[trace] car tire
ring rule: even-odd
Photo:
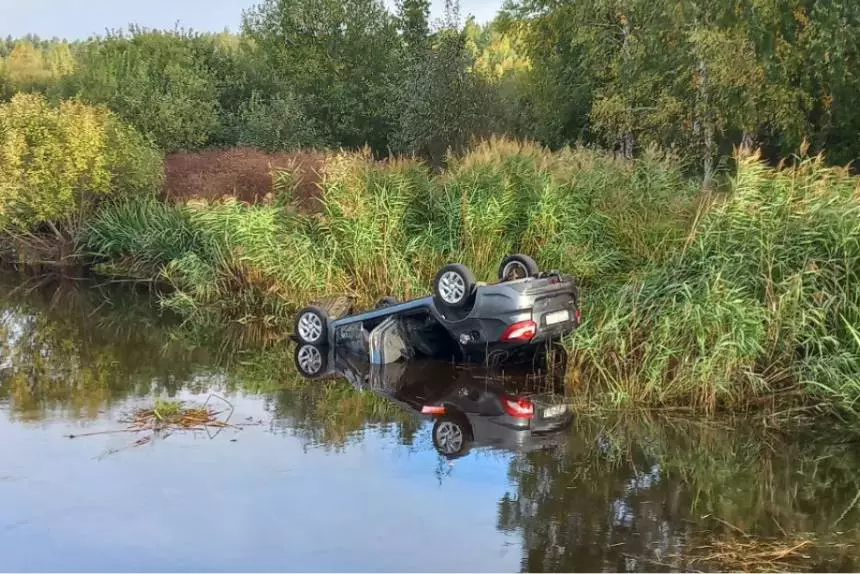
[[[396,297],[390,296],[384,296],[376,303],[375,308],[380,309],[399,304],[399,302]]]
[[[473,432],[467,419],[463,415],[451,413],[437,418],[432,428],[432,439],[434,447],[439,454],[450,460],[465,456],[470,450],[473,439]]]
[[[464,265],[459,263],[445,265],[438,273],[434,281],[434,293],[437,300],[447,307],[454,308],[461,308],[466,306],[474,293],[476,282],[474,275],[470,269]]]
[[[294,327],[295,336],[300,343],[315,345],[323,345],[327,343],[328,329],[328,313],[323,309],[316,306],[308,306],[303,309],[297,314]]]
[[[317,378],[326,373],[328,365],[328,353],[325,347],[309,344],[297,344],[294,354],[295,367],[301,376],[311,379]]]
[[[499,281],[503,282],[513,280],[537,276],[540,272],[539,266],[530,256],[523,254],[513,254],[505,258],[500,264],[498,273]]]

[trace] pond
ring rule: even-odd
[[[444,456],[435,437],[433,419],[415,412],[395,396],[364,388],[345,377],[311,381],[296,374],[293,347],[276,334],[264,337],[247,329],[221,333],[182,324],[160,312],[149,293],[66,278],[24,279],[15,275],[0,282],[0,571],[681,571],[714,569],[856,571],[860,566],[860,442],[852,433],[825,425],[775,423],[764,416],[709,419],[683,416],[676,411],[575,412],[567,427],[534,442],[489,438],[455,457]],[[195,431],[127,432],[127,415],[158,401],[179,400],[212,407],[224,423]],[[386,380],[488,387],[489,377],[457,366],[412,364]],[[531,383],[553,374],[537,373]],[[520,384],[515,376],[503,384]]]

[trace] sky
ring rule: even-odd
[[[9,35],[15,37],[33,33],[45,38],[58,37],[69,39],[84,39],[92,35],[103,35],[107,29],[125,28],[132,23],[149,28],[172,28],[176,25],[202,32],[217,32],[226,29],[237,31],[239,27],[242,11],[256,4],[260,0],[0,0],[0,38]],[[502,0],[461,0],[461,14],[462,20],[471,14],[481,23],[490,20],[502,5]],[[441,17],[445,0],[432,0],[431,20]],[[384,0],[387,5],[393,6],[393,0]]]

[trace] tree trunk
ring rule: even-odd
[[[625,159],[633,159],[635,144],[635,138],[632,130],[628,129],[622,134],[621,139],[621,148],[622,154]]]

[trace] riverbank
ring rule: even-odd
[[[298,307],[326,296],[348,294],[366,305],[386,294],[406,298],[428,293],[433,275],[445,262],[460,261],[472,268],[479,280],[492,280],[499,260],[511,252],[529,252],[544,267],[572,273],[582,284],[584,324],[567,343],[571,352],[570,387],[586,402],[623,406],[687,407],[710,413],[723,409],[737,411],[766,405],[815,407],[820,411],[854,415],[860,407],[860,294],[853,287],[860,273],[860,196],[857,179],[844,169],[825,166],[820,158],[801,158],[791,165],[770,168],[753,154],[738,155],[734,173],[721,188],[706,193],[684,175],[679,160],[652,150],[633,162],[588,149],[547,150],[536,145],[496,139],[478,144],[439,175],[419,161],[404,159],[377,162],[366,153],[329,153],[314,158],[318,191],[309,195],[307,173],[287,168],[272,171],[272,193],[257,203],[192,195],[184,201],[154,193],[127,193],[92,206],[77,235],[77,258],[100,273],[157,286],[163,306],[203,329],[231,324],[287,330]]]
[[[855,412],[860,394],[860,297],[852,287],[860,272],[859,180],[843,169],[824,166],[818,158],[804,158],[793,165],[770,169],[751,154],[738,157],[736,172],[721,190],[706,194],[684,176],[677,161],[655,152],[631,163],[585,148],[553,152],[531,145],[497,140],[481,144],[437,176],[419,162],[404,160],[380,164],[361,154],[329,155],[320,181],[319,208],[311,213],[292,204],[289,171],[276,173],[276,197],[267,204],[246,205],[236,202],[191,202],[179,205],[146,200],[126,201],[101,211],[90,224],[85,247],[100,271],[165,282],[164,305],[198,323],[234,321],[288,328],[295,308],[322,297],[350,293],[363,305],[383,296],[412,297],[426,292],[437,269],[447,261],[464,261],[481,280],[491,280],[503,255],[517,251],[531,253],[542,266],[574,274],[583,286],[584,325],[568,342],[571,353],[570,386],[585,397],[614,405],[686,406],[707,412],[753,408],[762,404],[813,405],[825,411]]]

